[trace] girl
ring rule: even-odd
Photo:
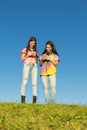
[[[41,77],[44,90],[45,99],[46,103],[53,103],[55,102],[56,90],[56,67],[58,64],[60,60],[59,56],[57,52],[53,42],[52,41],[48,41],[45,46],[45,50],[44,51],[40,57],[40,62],[41,70],[40,75]]]
[[[25,62],[24,63],[23,72],[23,78],[21,88],[21,102],[24,103],[25,103],[25,91],[27,84],[29,74],[31,73],[32,77],[32,84],[33,98],[33,103],[36,103],[37,97],[37,68],[38,54],[36,47],[36,38],[35,37],[31,37],[28,42],[28,43],[27,47],[22,50],[21,53],[21,61]]]

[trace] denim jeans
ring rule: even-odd
[[[25,90],[27,85],[29,74],[33,75],[32,76],[32,92],[34,96],[37,96],[37,64],[33,64],[27,63],[29,64],[24,64],[23,71],[23,76],[21,88],[21,95],[24,96],[25,96]]]
[[[56,90],[56,75],[52,75],[50,76],[41,76],[43,86],[44,90],[45,99],[46,103],[53,102],[54,103],[55,102]]]

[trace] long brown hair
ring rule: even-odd
[[[29,49],[30,51],[30,41],[35,41],[35,43],[34,50],[37,51],[37,47],[36,49],[37,45],[37,41],[35,37],[34,36],[30,37],[30,38],[26,47],[27,48],[26,51],[26,55]]]
[[[42,54],[45,54],[46,52],[46,46],[49,45],[52,47],[52,53],[53,53],[59,56],[58,52],[57,51],[53,42],[51,41],[47,41],[45,45],[45,48]]]

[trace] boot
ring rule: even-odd
[[[21,96],[21,103],[25,103],[25,96]]]
[[[33,103],[36,103],[37,97],[35,96],[33,96]]]

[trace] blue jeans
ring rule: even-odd
[[[46,103],[50,103],[50,102],[54,103],[55,102],[56,92],[56,75],[53,75],[49,76],[41,76],[43,86],[44,90],[45,99]]]
[[[32,77],[32,91],[34,96],[37,96],[37,64],[33,64],[27,63],[29,64],[24,64],[23,71],[23,76],[21,88],[21,95],[24,96],[25,96],[25,90],[27,85],[28,79],[29,74],[31,73]]]

